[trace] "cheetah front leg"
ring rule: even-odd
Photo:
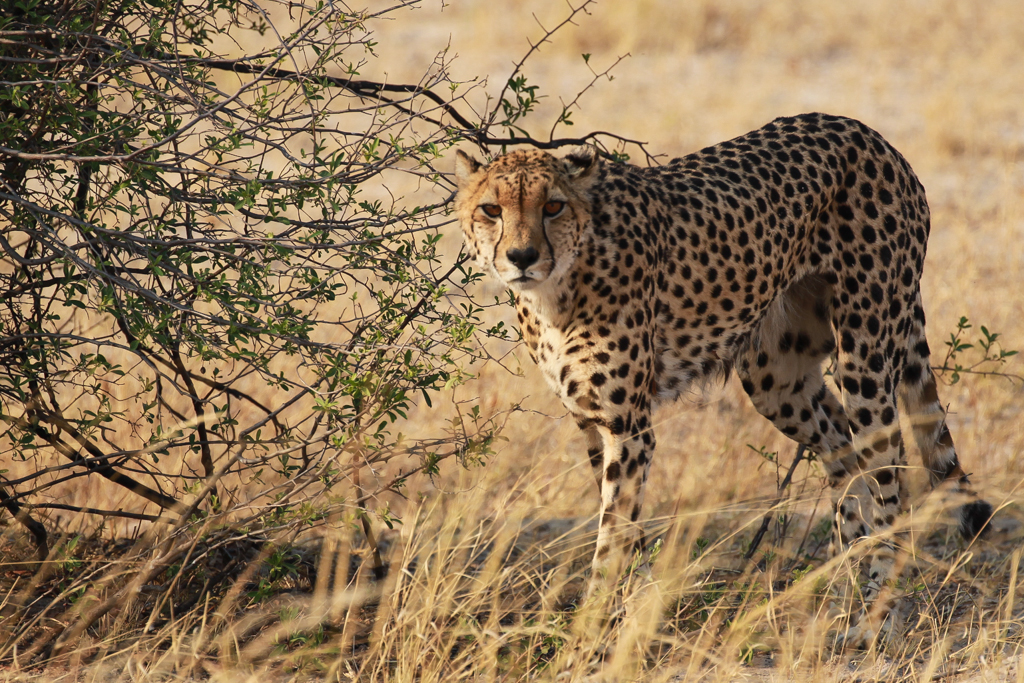
[[[603,444],[603,477],[601,483],[601,510],[596,549],[593,561],[593,572],[589,589],[590,595],[614,585],[637,550],[642,552],[645,542],[643,531],[638,522],[655,442],[648,414],[631,413],[614,417],[608,425],[597,428]]]
[[[598,489],[598,493],[601,494],[605,471],[604,462],[604,441],[600,429],[594,424],[585,420],[579,420],[578,425],[583,432],[586,444],[588,459],[592,469]]]

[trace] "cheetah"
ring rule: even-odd
[[[654,404],[675,399],[700,382],[735,369],[754,407],[787,436],[821,458],[833,496],[833,553],[869,536],[885,536],[906,499],[904,445],[898,415],[907,415],[933,487],[943,484],[964,498],[957,512],[961,534],[970,539],[984,531],[993,509],[973,493],[956,454],[930,365],[920,284],[930,226],[925,190],[904,157],[877,132],[853,119],[815,113],[777,119],[757,130],[652,168],[602,161],[592,148],[579,148],[561,159],[539,150],[514,150],[486,165],[459,151],[454,165],[458,189],[455,206],[469,256],[513,291],[522,335],[532,357],[583,432],[602,497],[593,577],[619,570],[628,547],[640,537],[638,522],[655,445],[651,413]],[[863,647],[879,634],[894,603],[879,598],[897,559],[892,540],[878,540],[862,566],[864,617],[851,630],[847,640]],[[839,396],[825,384],[821,364],[831,357]]]

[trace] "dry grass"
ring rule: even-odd
[[[54,680],[307,680],[456,681],[581,679],[597,670],[589,662],[601,651],[606,680],[1021,680],[1020,530],[1024,475],[1021,385],[997,378],[970,377],[941,391],[958,450],[977,487],[1001,512],[992,538],[966,547],[943,523],[916,470],[915,515],[907,521],[917,554],[907,562],[909,633],[868,656],[843,657],[832,649],[822,595],[849,565],[824,558],[820,472],[802,465],[787,503],[784,534],[776,524],[762,549],[772,552],[757,568],[746,567],[740,558],[776,489],[778,471],[747,444],[791,458],[792,446],[752,409],[734,382],[657,412],[658,449],[644,512],[664,541],[651,584],[627,601],[629,615],[611,626],[600,625],[605,604],[568,607],[581,583],[598,500],[575,428],[524,355],[505,357],[515,376],[496,363],[476,369],[480,378],[451,399],[477,396],[486,412],[517,404],[497,453],[483,468],[444,471],[435,481],[414,483],[408,499],[386,500],[406,521],[384,538],[391,570],[383,583],[368,582],[360,536],[341,520],[317,531],[283,556],[259,556],[241,543],[210,559],[208,570],[225,588],[205,603],[187,605],[195,585],[183,586],[180,612],[139,595],[43,672],[16,662],[0,675],[15,681],[43,675]],[[626,52],[632,55],[583,99],[568,135],[602,129],[648,141],[652,150],[675,156],[750,130],[777,116],[815,110],[857,117],[884,134],[909,159],[929,192],[934,225],[923,287],[932,349],[940,349],[961,315],[1000,332],[1010,348],[1024,347],[1024,248],[1024,71],[1019,64],[1024,31],[1019,1],[873,0],[856,3],[797,1],[641,0],[597,5],[592,16],[558,35],[525,70],[549,98],[525,124],[534,134],[546,135],[561,96],[568,100],[593,77],[579,54],[599,71]],[[381,68],[393,82],[417,79],[423,62],[451,41],[457,78],[491,74],[490,94],[540,31],[531,12],[547,27],[567,14],[562,4],[494,1],[425,7],[405,21],[379,27]],[[88,571],[107,572],[99,539],[79,565],[60,566],[46,581],[67,583],[71,593]],[[405,425],[410,433],[439,433],[453,412],[421,407]],[[268,559],[284,567],[270,599],[258,600],[246,594],[272,571]],[[67,494],[70,502],[121,495],[92,482]],[[11,569],[2,584],[12,600],[28,579]],[[483,300],[500,293],[492,284],[477,292]],[[216,574],[237,557],[237,570]]]

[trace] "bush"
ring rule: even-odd
[[[363,61],[375,57],[369,26],[378,16],[352,13],[330,5],[216,3],[123,2],[93,11],[95,4],[26,2],[2,22],[5,89],[0,94],[2,295],[4,308],[0,392],[5,461],[26,462],[28,474],[6,482],[7,504],[39,509],[49,487],[85,476],[102,476],[149,502],[153,515],[89,509],[92,513],[163,522],[225,507],[216,485],[227,474],[264,478],[271,470],[282,478],[262,495],[295,500],[295,490],[317,480],[326,490],[356,467],[395,452],[399,442],[388,430],[416,398],[465,379],[460,363],[476,354],[477,309],[465,301],[454,307],[446,296],[474,276],[459,263],[443,265],[436,249],[446,201],[411,207],[379,190],[409,177],[445,186],[433,163],[461,134],[432,88],[458,90],[437,67],[417,85],[388,85],[357,79]],[[289,11],[291,33],[281,36],[266,13]]]

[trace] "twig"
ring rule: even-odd
[[[572,13],[552,29],[546,29],[543,37],[535,43],[530,43],[530,48],[525,54],[515,65],[505,84],[496,99],[497,104],[488,115],[486,122],[482,128],[486,129],[493,125],[504,97],[508,90],[509,84],[521,71],[524,64],[543,44],[548,42],[551,36],[568,24],[575,24],[574,19],[580,12],[588,14],[587,8],[597,0],[586,0],[578,7],[573,7],[569,4]]]
[[[992,359],[986,359],[985,361],[981,361],[972,366],[965,368],[950,367],[946,364],[939,366],[932,366],[933,372],[940,375],[949,372],[955,372],[961,375],[966,374],[979,376],[1002,377],[1011,383],[1018,381],[1024,384],[1024,376],[997,371],[988,371],[974,370],[973,368]]]
[[[9,496],[1,485],[0,488],[0,505],[7,509],[9,513],[31,533],[35,541],[37,558],[40,563],[45,561],[49,553],[47,531],[41,523],[31,517],[27,511],[14,499]]]
[[[748,561],[752,558],[761,543],[775,513],[775,509],[780,505],[784,493],[789,486],[796,468],[804,457],[806,448],[803,444],[799,444],[797,450],[796,455],[785,477],[779,487],[777,497],[763,518],[762,523],[758,531],[755,535],[748,550],[744,555],[744,559]]]
[[[611,80],[610,72],[620,63],[626,58],[632,56],[628,53],[618,57],[613,64],[603,71],[599,73],[595,71],[590,65],[588,60],[587,65],[593,75],[592,80],[581,90],[576,95],[573,100],[566,104],[563,103],[563,113],[554,123],[549,134],[549,138],[553,139],[558,125],[566,121],[566,117],[571,109],[575,107],[579,109],[579,102],[583,95],[593,88],[602,77]]]
[[[25,505],[31,509],[53,509],[84,513],[107,517],[116,517],[165,524],[174,524],[173,520],[162,516],[128,512],[117,510],[116,511],[70,505],[66,504],[47,503]]]
[[[76,449],[61,439],[39,426],[22,419],[0,414],[0,420],[17,426],[24,431],[42,439],[68,459],[111,481],[156,504],[162,508],[177,511],[184,510],[185,506],[175,499],[150,488],[128,476],[116,471],[108,464],[96,464],[105,459],[105,454],[94,444],[58,416],[46,413],[43,418],[76,439],[81,447]],[[88,459],[83,456],[83,450],[92,455],[94,459]]]

